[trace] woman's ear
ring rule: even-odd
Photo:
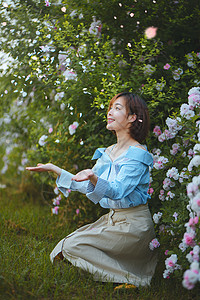
[[[135,114],[130,115],[128,117],[128,121],[132,123],[133,121],[134,123],[137,118],[137,115]]]

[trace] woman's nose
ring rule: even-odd
[[[112,110],[111,108],[108,112],[108,115],[112,115]]]

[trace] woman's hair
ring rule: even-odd
[[[122,97],[125,99],[126,103],[126,109],[128,113],[127,118],[129,114],[130,115],[136,115],[136,119],[133,123],[132,121],[130,128],[129,127],[129,132],[132,138],[136,140],[140,143],[142,143],[147,137],[149,132],[150,124],[149,114],[147,106],[144,100],[140,97],[130,92],[121,92],[113,97],[110,101],[108,111],[111,107],[113,103],[117,98]]]

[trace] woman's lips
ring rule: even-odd
[[[109,124],[113,122],[114,120],[115,119],[108,118],[107,120],[107,124],[108,122]]]

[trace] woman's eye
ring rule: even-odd
[[[116,106],[116,110],[119,110],[121,108],[117,107]]]

